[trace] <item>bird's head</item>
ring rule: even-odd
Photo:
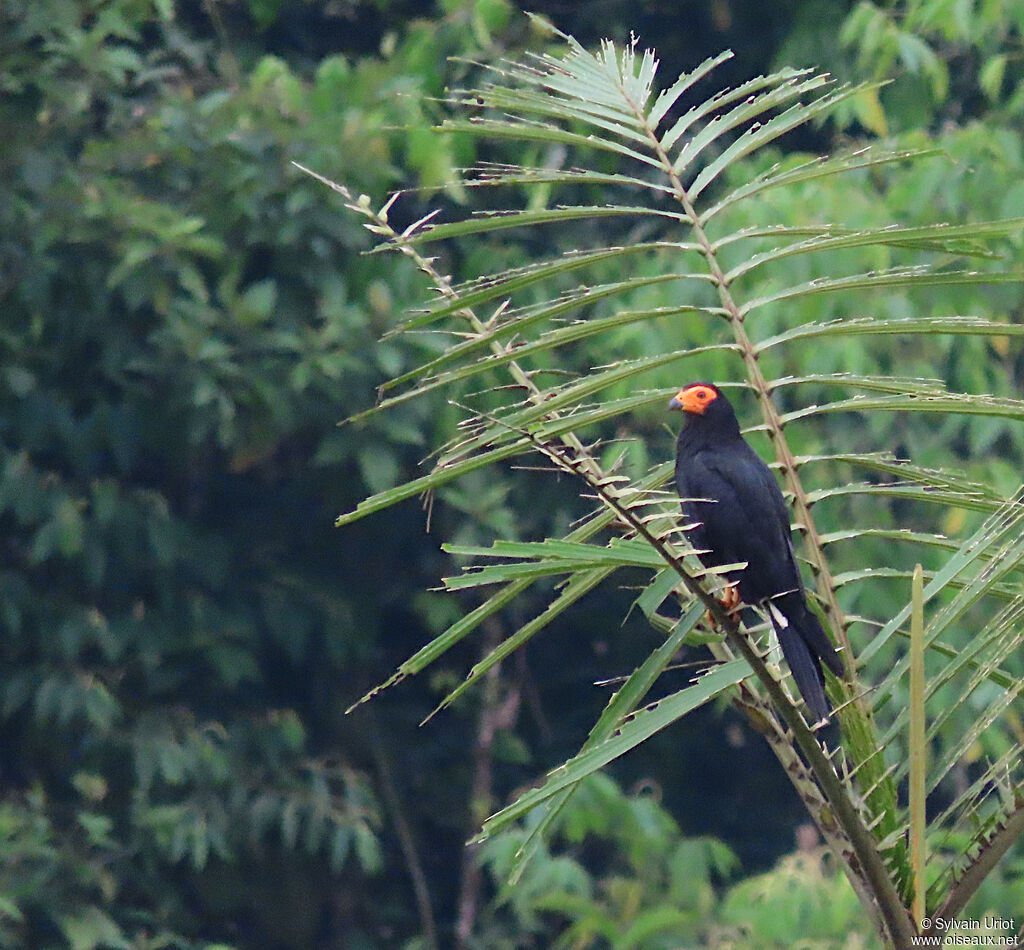
[[[722,391],[712,383],[704,382],[693,382],[682,387],[669,403],[669,409],[682,411],[686,419],[685,431],[695,434],[699,432],[706,433],[705,437],[718,439],[738,436],[740,431],[733,407]]]
[[[721,391],[714,384],[703,382],[695,382],[686,385],[678,391],[669,403],[669,410],[680,410],[690,415],[704,416],[716,402],[728,403]]]

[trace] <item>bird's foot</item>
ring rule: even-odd
[[[741,601],[736,584],[732,584],[726,587],[724,596],[720,602],[729,614],[733,614],[737,613],[741,606]]]
[[[728,615],[733,619],[737,615],[742,608],[742,604],[736,584],[732,584],[727,586],[723,597],[719,599],[719,602]],[[715,620],[710,610],[707,613],[707,621],[710,626],[715,626]]]

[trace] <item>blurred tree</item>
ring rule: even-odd
[[[410,403],[359,427],[335,428],[338,419],[370,405],[375,385],[438,349],[437,341],[374,342],[423,291],[412,266],[368,256],[364,229],[288,164],[293,159],[369,194],[422,186],[393,207],[392,222],[405,228],[436,203],[475,206],[476,198],[452,185],[453,168],[476,160],[473,144],[430,134],[445,87],[467,83],[473,65],[545,43],[506,0],[339,0],[6,0],[0,13],[0,493],[0,938],[5,946],[389,946],[434,926],[446,940],[468,893],[484,925],[502,915],[485,880],[469,890],[462,844],[482,814],[476,791],[492,803],[574,749],[608,695],[589,684],[631,666],[652,641],[636,618],[619,630],[632,594],[616,590],[583,600],[574,619],[505,673],[493,700],[470,695],[428,735],[413,728],[480,654],[477,644],[452,653],[434,675],[347,719],[342,709],[458,615],[466,601],[423,592],[443,571],[435,535],[472,544],[502,536],[539,537],[580,511],[574,488],[539,475],[473,477],[446,491],[429,536],[416,504],[336,533],[330,521],[366,495],[407,479],[457,415],[440,399]],[[839,50],[832,27],[851,5],[707,0],[687,6],[617,0],[587,7],[544,2],[535,7],[589,41],[635,29],[677,70],[728,44],[737,48],[734,79],[769,69],[779,43],[847,71],[875,69],[870,55],[857,62],[861,20],[851,20]],[[972,116],[1005,116],[1006,128],[953,129],[945,144],[960,163],[899,181],[887,199],[909,220],[930,202],[952,214],[1020,200],[1013,66],[994,20],[980,35],[989,61]],[[617,773],[628,780],[662,771],[678,755],[708,764],[701,782],[664,781],[665,796],[685,833],[731,833],[735,852],[766,867],[788,843],[798,801],[789,793],[777,830],[764,828],[740,790],[710,801],[715,769],[763,771],[767,755],[748,741],[718,751],[718,715],[708,713],[707,729],[657,740]],[[1000,421],[913,442],[913,452],[940,455],[948,437],[1008,478],[1019,435]],[[949,347],[947,364],[959,385],[999,388],[1020,377],[1017,355]],[[528,260],[544,248],[535,236],[478,242],[441,260],[477,271]],[[656,352],[665,338],[622,332],[622,352]],[[587,641],[586,661],[569,669],[559,659],[568,639]],[[663,455],[658,424],[642,422],[652,457]],[[495,715],[511,695],[522,699],[518,722]],[[981,155],[1004,176],[966,174]],[[680,840],[668,819],[659,823],[666,848]],[[891,126],[912,127],[882,95]],[[581,355],[580,369],[608,358],[597,349]],[[697,803],[702,827],[679,816]],[[590,235],[566,231],[561,247]]]
[[[427,185],[450,178],[451,153],[419,146],[421,95],[438,91],[445,54],[472,40],[469,14],[441,25],[410,22],[385,56],[351,61],[343,50],[296,72],[282,59],[225,44],[225,9],[115,0],[89,5],[54,2],[5,4],[0,55],[0,126],[4,130],[1,258],[5,315],[0,423],[0,522],[3,526],[2,754],[5,848],[0,926],[8,944],[108,946],[159,933],[182,943],[216,939],[260,946],[333,934],[418,929],[401,861],[382,853],[383,808],[374,746],[392,744],[390,728],[375,737],[338,716],[378,655],[423,638],[414,596],[437,574],[421,519],[395,519],[382,546],[332,532],[332,513],[413,467],[432,416],[426,407],[342,438],[336,418],[366,399],[380,375],[402,368],[398,350],[370,346],[390,312],[405,305],[411,269],[359,258],[365,232],[324,204],[288,160],[315,160],[374,191],[396,183],[396,156]],[[444,775],[447,752],[438,748],[420,772]],[[403,631],[396,643],[379,642],[383,630]]]

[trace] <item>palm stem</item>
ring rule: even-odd
[[[860,869],[867,881],[892,945],[900,948],[909,946],[914,933],[910,918],[878,849],[876,840],[866,826],[822,746],[748,637],[741,630],[737,621],[686,569],[680,557],[666,539],[653,532],[647,523],[621,502],[614,487],[606,482],[592,481],[585,469],[576,459],[537,441],[538,448],[559,465],[584,478],[595,492],[623,523],[627,524],[654,549],[679,576],[684,586],[704,604],[726,636],[730,645],[747,661],[786,723],[834,815],[837,822],[849,841]]]

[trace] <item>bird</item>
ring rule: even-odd
[[[792,543],[788,508],[771,470],[743,438],[734,409],[719,387],[709,382],[693,382],[682,387],[670,401],[669,409],[682,411],[686,420],[677,440],[675,479],[685,520],[694,524],[687,535],[703,565],[709,568],[744,562],[747,567],[725,573],[730,583],[723,606],[735,611],[741,602],[768,614],[801,697],[814,717],[814,729],[829,723],[831,711],[824,689],[823,664],[840,679],[844,672],[840,657],[808,604]]]

